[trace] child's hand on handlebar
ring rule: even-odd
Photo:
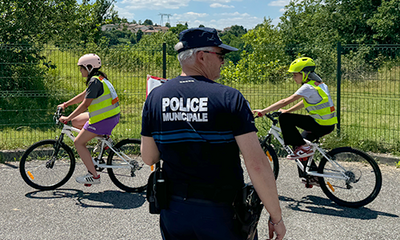
[[[59,119],[59,121],[65,124],[67,124],[69,122],[68,117],[64,116],[61,116]]]
[[[262,117],[266,114],[261,111],[263,110],[253,110],[252,113],[257,115],[255,116],[258,117]]]
[[[65,102],[56,106],[58,107],[56,108],[62,108],[64,110],[66,107]]]

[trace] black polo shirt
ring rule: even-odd
[[[160,152],[164,170],[168,178],[178,182],[224,186],[233,186],[237,188],[243,186],[243,170],[240,163],[239,150],[234,137],[257,130],[254,125],[254,119],[247,102],[243,96],[238,90],[220,84],[201,76],[179,76],[152,90],[147,99],[143,109],[142,130],[141,135],[153,137]]]

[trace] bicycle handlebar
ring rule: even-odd
[[[56,123],[56,125],[58,125],[60,121],[59,120],[59,119],[62,115],[62,111],[64,110],[60,107],[58,107],[56,112],[54,114],[53,119]]]
[[[270,119],[274,124],[275,126],[278,122],[277,118],[283,113],[279,111],[275,111],[277,112],[268,113],[267,112],[264,116]],[[258,113],[258,116],[255,116],[255,118],[261,117],[261,113]]]
[[[274,119],[279,117],[282,113],[283,112],[277,111],[275,112],[274,112],[266,114],[267,117],[269,118],[273,118]]]

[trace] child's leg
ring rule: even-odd
[[[85,124],[89,119],[89,113],[87,112],[83,112],[85,113],[82,113],[77,116],[71,120],[72,126],[79,129],[82,129]]]
[[[97,136],[97,134],[83,129],[81,131],[75,139],[74,143],[78,153],[89,172],[95,177],[98,175],[94,165],[92,161],[92,158],[90,153],[86,146],[87,142]]]

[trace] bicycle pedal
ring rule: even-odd
[[[88,187],[92,186],[92,184],[84,184],[84,186]]]
[[[308,188],[313,188],[313,185],[309,184],[305,184],[305,187]]]

